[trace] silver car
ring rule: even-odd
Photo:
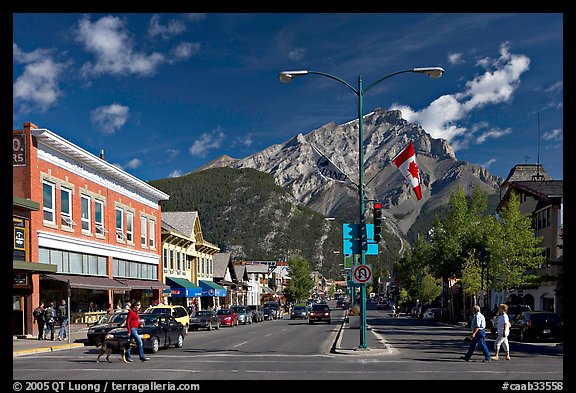
[[[245,325],[247,324],[251,324],[253,319],[252,312],[252,311],[249,307],[245,306],[238,305],[236,306],[232,306],[231,308],[237,313],[238,317],[238,323],[241,323]]]

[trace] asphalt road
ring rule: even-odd
[[[500,389],[503,382],[550,381],[563,381],[563,348],[554,342],[534,343],[511,343],[511,360],[483,364],[479,349],[469,364],[459,359],[468,347],[462,340],[468,331],[460,327],[418,320],[410,317],[391,318],[389,312],[369,309],[367,313],[368,326],[378,335],[382,337],[393,350],[381,356],[350,356],[331,353],[331,349],[338,334],[344,314],[343,310],[334,309],[332,325],[321,324],[309,325],[306,321],[282,319],[209,331],[191,331],[186,337],[183,348],[169,348],[150,355],[151,361],[126,364],[118,360],[118,355],[112,354],[113,363],[95,362],[99,350],[93,347],[74,348],[64,351],[40,353],[34,355],[13,358],[13,381],[94,381],[202,381],[209,386],[226,381],[241,386],[248,381],[276,380],[347,381],[360,384],[370,380],[403,381],[464,381],[467,385],[471,380],[490,382]],[[489,349],[493,349],[493,338],[488,338]]]

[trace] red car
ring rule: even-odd
[[[219,309],[216,313],[220,321],[220,325],[223,326],[230,326],[230,327],[239,325],[237,313],[232,309],[230,308],[221,308],[223,309]]]

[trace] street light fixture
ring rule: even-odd
[[[348,87],[358,98],[358,114],[359,136],[359,178],[358,188],[359,194],[359,220],[360,236],[356,239],[358,243],[360,252],[360,265],[365,265],[365,253],[367,245],[366,228],[364,214],[364,190],[365,186],[364,181],[364,160],[363,137],[363,95],[374,86],[384,80],[396,75],[403,73],[421,73],[435,79],[440,77],[444,74],[444,69],[440,67],[420,67],[399,71],[385,76],[379,79],[370,85],[365,89],[363,89],[361,76],[358,77],[358,85],[357,89],[342,79],[338,77],[322,72],[305,70],[289,71],[283,71],[278,74],[279,80],[284,83],[289,83],[296,77],[312,74],[321,75],[337,81]],[[366,283],[360,284],[361,296],[361,318],[360,341],[359,349],[367,349],[366,336]]]

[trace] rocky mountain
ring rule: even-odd
[[[383,203],[386,228],[397,237],[401,245],[399,252],[406,246],[406,240],[416,236],[415,228],[426,229],[423,220],[430,222],[436,210],[445,207],[449,201],[450,193],[460,186],[469,194],[477,184],[491,196],[492,204],[496,203],[498,186],[504,179],[492,175],[484,168],[457,159],[453,150],[446,140],[432,138],[420,125],[407,122],[402,117],[400,111],[390,111],[379,109],[364,116],[364,128],[365,196],[367,200],[377,200]],[[277,185],[288,191],[298,202],[328,217],[335,217],[342,222],[357,222],[358,208],[358,191],[356,185],[347,185],[324,178],[317,171],[312,151],[313,144],[356,183],[358,182],[358,120],[341,124],[329,123],[305,135],[299,134],[284,143],[271,146],[257,153],[242,159],[234,159],[228,156],[222,156],[195,171],[218,167],[249,168],[272,175]],[[413,143],[420,172],[423,197],[419,202],[408,184],[391,160],[411,139]],[[370,204],[366,203],[367,223],[371,220]]]

